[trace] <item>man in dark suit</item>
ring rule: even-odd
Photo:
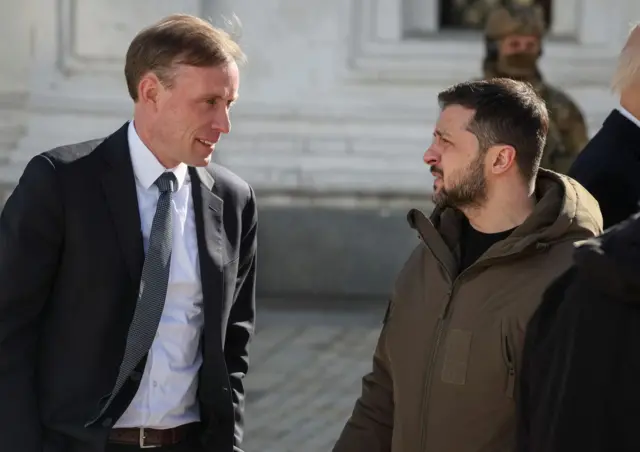
[[[528,325],[518,388],[518,452],[563,452],[568,451],[595,452],[614,451],[619,452],[638,451],[640,447],[637,431],[640,418],[638,403],[640,399],[640,356],[637,351],[640,340],[640,281],[637,274],[640,261],[640,212],[617,224],[598,237],[584,242],[574,251],[574,265],[547,288],[541,305]]]
[[[609,114],[602,127],[587,145],[572,166],[568,174],[582,184],[599,202],[606,229],[624,220],[639,210],[640,196],[640,134],[640,26],[636,26],[631,32],[627,42],[620,55],[617,69],[613,79],[613,88],[620,96],[620,105]]]
[[[239,451],[243,426],[243,380],[248,368],[248,347],[254,328],[257,220],[255,196],[249,185],[228,170],[209,163],[216,141],[230,129],[229,108],[238,96],[238,64],[245,56],[228,34],[193,16],[174,14],[138,33],[127,52],[125,72],[129,92],[135,104],[133,120],[106,138],[57,148],[32,158],[0,216],[0,450],[8,452],[95,452],[130,451],[151,447],[159,451],[192,451],[225,452]]]

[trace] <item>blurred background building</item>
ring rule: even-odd
[[[436,93],[454,82],[480,76],[484,47],[481,32],[484,6],[501,3],[494,0],[0,0],[0,186],[5,196],[16,183],[30,157],[57,145],[102,136],[113,131],[132,115],[123,77],[123,59],[128,43],[140,28],[174,11],[193,13],[223,26],[222,16],[238,15],[242,23],[241,40],[250,61],[242,73],[241,98],[232,114],[233,132],[219,143],[215,158],[252,183],[258,193],[261,219],[259,293],[263,297],[348,298],[383,299],[391,288],[393,278],[417,240],[404,219],[408,207],[428,208],[431,177],[422,161],[437,114]],[[578,103],[587,117],[590,135],[595,132],[614,103],[607,84],[631,20],[640,18],[640,3],[636,0],[540,0],[546,9],[551,31],[546,41],[542,69],[547,81],[567,91]]]

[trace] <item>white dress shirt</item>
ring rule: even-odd
[[[145,253],[148,248],[149,236],[160,192],[153,182],[165,171],[172,171],[177,178],[178,188],[173,194],[172,205],[173,244],[167,293],[164,308],[157,333],[149,353],[139,389],[128,408],[117,422],[114,428],[139,427],[165,429],[200,420],[199,407],[196,398],[198,373],[202,362],[200,340],[204,323],[202,295],[192,194],[187,165],[182,164],[170,170],[165,169],[140,139],[131,120],[128,130],[128,140],[135,179]]]
[[[623,107],[622,106],[618,106],[617,108],[620,113],[636,125],[636,126],[640,127],[640,119],[639,119],[634,116],[627,110]]]

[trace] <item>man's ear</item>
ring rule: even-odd
[[[505,145],[497,145],[490,149],[489,152],[491,157],[490,164],[490,169],[493,174],[501,174],[506,172],[515,164],[516,156],[516,151],[513,146]]]
[[[158,78],[154,73],[150,72],[142,76],[138,84],[138,100],[140,103],[155,106],[158,101],[158,97],[161,86],[160,80]]]

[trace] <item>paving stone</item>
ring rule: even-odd
[[[245,382],[247,395],[244,451],[249,452],[330,452],[353,408],[356,399],[360,392],[362,376],[371,369],[372,354],[379,334],[383,309],[373,308],[365,311],[338,312],[282,310],[261,312],[255,338],[251,348],[251,368]]]

